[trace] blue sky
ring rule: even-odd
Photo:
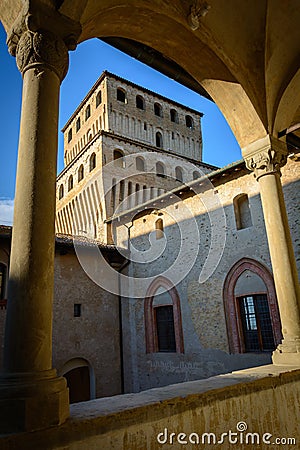
[[[93,39],[79,45],[75,52],[70,52],[70,66],[69,71],[61,86],[59,128],[61,129],[77,106],[100,75],[104,69],[123,77],[135,83],[172,99],[204,113],[202,121],[203,145],[203,161],[218,166],[223,166],[241,158],[240,149],[228,125],[215,104],[141,63],[104,43],[97,39]],[[15,59],[9,55],[5,42],[6,35],[0,23],[0,59],[1,63],[0,80],[0,107],[1,139],[0,162],[0,224],[6,224],[11,223],[15,185],[18,139],[21,102],[22,78],[16,66]],[[62,133],[59,132],[58,171],[63,169],[63,144]]]

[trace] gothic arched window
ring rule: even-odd
[[[184,349],[181,314],[180,299],[176,289],[169,280],[164,277],[160,276],[151,283],[147,291],[144,306],[145,323],[146,345],[146,353],[162,352],[183,353]]]
[[[81,164],[78,170],[78,182],[80,182],[84,177],[84,166],[82,165]]]

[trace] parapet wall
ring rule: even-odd
[[[207,379],[153,389],[136,394],[129,394],[74,404],[71,408],[71,418],[62,426],[38,432],[7,436],[0,439],[0,449],[42,449],[77,450],[82,449],[97,450],[174,449],[213,448],[242,450],[252,448],[266,449],[283,447],[288,449],[299,448],[300,437],[299,420],[300,380],[300,370],[270,365],[217,376]]]

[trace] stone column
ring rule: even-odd
[[[286,144],[269,135],[253,143],[243,150],[243,154],[247,167],[252,170],[259,184],[263,211],[273,271],[274,278],[282,325],[283,341],[273,353],[273,363],[279,365],[300,365],[300,295],[296,263],[293,250],[287,215],[280,178],[280,168],[286,163],[287,157]]]
[[[65,378],[57,377],[56,371],[52,368],[52,305],[54,278],[55,212],[55,193],[59,96],[60,84],[68,70],[68,47],[63,36],[44,28],[40,22],[42,13],[35,20],[32,14],[23,10],[8,40],[9,50],[16,58],[18,67],[23,77],[23,87],[14,219],[12,242],[8,300],[4,355],[4,368],[0,378],[0,432],[34,430],[59,424],[65,421],[69,414],[68,391]],[[52,10],[46,16],[49,24],[55,23],[56,32],[61,17],[53,17]]]

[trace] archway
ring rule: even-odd
[[[94,371],[92,367],[88,361],[82,358],[73,358],[65,363],[59,372],[59,375],[66,377],[69,393],[70,403],[74,403],[83,401],[87,401],[91,399],[95,398],[95,378]]]

